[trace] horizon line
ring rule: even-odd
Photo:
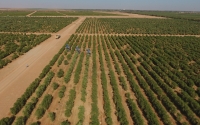
[[[80,9],[76,8],[72,9],[62,8],[21,8],[15,7],[17,8],[0,8],[0,10],[3,9],[17,9],[15,10],[20,9],[18,10],[23,9],[41,9],[46,10],[44,9],[49,10],[64,10],[62,9],[67,10],[121,10],[126,11],[124,10],[130,11],[128,10],[133,11],[164,11],[177,12],[181,12],[179,11],[186,12],[200,12],[200,11],[196,11],[184,10],[161,10],[157,9],[159,10],[154,10],[148,9],[150,10],[146,9],[88,9],[90,8],[86,9]]]

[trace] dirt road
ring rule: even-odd
[[[35,11],[31,13],[26,16],[29,17],[33,14],[37,12],[38,11]]]
[[[34,79],[38,77],[42,70],[49,62],[65,43],[68,38],[73,34],[85,18],[86,17],[80,17],[80,18],[57,33],[61,35],[61,39],[55,39],[54,35],[48,39],[25,54],[2,69],[0,71],[0,119],[3,117],[8,116],[9,111],[12,106],[17,99],[18,98],[23,94],[25,90],[30,84]],[[29,65],[28,67],[26,66]]]

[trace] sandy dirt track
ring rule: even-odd
[[[29,17],[33,14],[37,12],[38,11],[35,11],[27,15]]]
[[[74,22],[58,32],[61,36],[61,38],[57,40],[54,35],[45,41],[14,61],[2,69],[0,71],[0,118],[2,118],[6,116],[8,116],[9,110],[13,105],[16,100],[23,94],[25,90],[30,84],[34,79],[38,77],[42,70],[49,62],[65,43],[68,38],[73,34],[85,18],[86,17],[80,17],[79,19]],[[29,67],[25,67],[28,63]]]

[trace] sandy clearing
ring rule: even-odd
[[[7,65],[7,66],[0,70],[0,112],[1,110],[0,118],[4,117],[5,116],[9,113],[9,110],[13,105],[17,98],[18,98],[23,94],[25,90],[30,84],[34,79],[38,77],[42,70],[49,62],[52,58],[60,49],[64,44],[73,32],[74,33],[81,23],[86,18],[82,17],[81,17],[73,23],[69,25],[63,29],[58,32],[58,34],[61,34],[61,38],[57,40],[54,36],[45,41],[28,52],[11,63]],[[25,67],[28,63],[29,67]]]
[[[152,16],[147,15],[143,15],[128,13],[116,11],[111,12],[97,11],[98,12],[112,14],[116,14],[120,15],[127,16],[134,18],[153,18],[164,19],[164,17]]]

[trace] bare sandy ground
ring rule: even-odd
[[[164,19],[164,17],[153,16],[145,15],[134,14],[121,12],[118,11],[114,12],[106,12],[102,11],[98,11],[96,12],[107,13],[113,14],[124,15],[127,19],[126,15],[127,16],[131,18],[155,18]],[[122,17],[122,16],[121,15],[121,17]]]
[[[0,118],[7,116],[8,116],[10,108],[11,108],[16,100],[23,94],[26,89],[34,79],[38,77],[42,70],[49,62],[53,57],[60,49],[64,44],[69,37],[73,34],[85,18],[84,17],[80,17],[80,18],[71,24],[60,31],[57,33],[61,35],[61,38],[56,40],[54,35],[47,40],[42,43],[31,50],[8,65],[2,69],[0,71]],[[25,67],[28,63],[29,67]]]

